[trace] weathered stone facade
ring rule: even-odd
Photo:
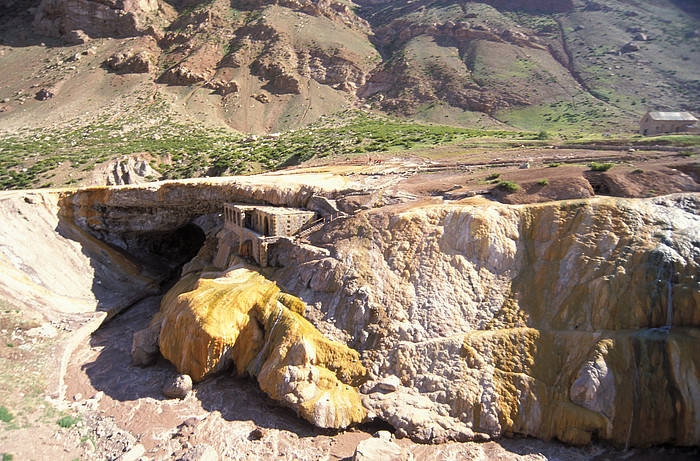
[[[251,257],[262,267],[266,267],[268,263],[268,245],[276,243],[280,237],[290,237],[298,231],[312,222],[316,216],[315,212],[306,210],[280,207],[247,205],[226,203],[224,208],[225,226],[226,230],[231,231],[237,238],[239,246],[238,251],[239,255],[246,257]]]

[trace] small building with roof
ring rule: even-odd
[[[641,120],[639,134],[646,136],[653,136],[662,134],[679,133],[700,133],[700,128],[698,125],[698,118],[688,112],[681,111],[677,112],[648,111]]]

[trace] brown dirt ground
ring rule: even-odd
[[[480,149],[459,153],[453,146],[443,149],[437,148],[425,153],[432,155],[409,159],[396,159],[389,156],[374,156],[371,161],[380,168],[389,169],[400,163],[405,162],[420,166],[410,168],[417,171],[398,183],[397,190],[420,196],[441,196],[446,199],[458,199],[472,193],[481,194],[504,203],[517,204],[587,198],[597,195],[606,195],[620,197],[649,197],[681,192],[700,192],[700,161],[695,157],[689,157],[674,151],[644,151],[630,152],[617,150],[549,149],[523,147],[498,150],[497,154]],[[499,181],[512,181],[519,186],[517,192],[505,192],[496,187]],[[608,172],[593,172],[588,165],[592,162],[615,164]],[[345,163],[368,162],[363,158],[353,158]],[[494,181],[486,178],[495,174],[500,175]],[[337,161],[334,168],[342,168],[343,162]],[[547,185],[538,184],[542,180],[547,180]],[[313,163],[317,167],[322,167],[322,163]]]

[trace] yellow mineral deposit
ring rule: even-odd
[[[282,292],[279,287],[250,266],[239,263],[222,272],[211,267],[202,271],[188,273],[164,296],[160,312],[152,322],[162,324],[159,342],[161,354],[173,363],[181,373],[188,374],[197,382],[232,365],[240,376],[251,375],[256,377],[263,391],[286,406],[294,409],[303,417],[319,427],[343,428],[364,420],[367,412],[362,405],[357,387],[364,381],[366,371],[360,362],[358,353],[341,344],[328,340],[302,316],[304,309],[304,303],[294,296]]]

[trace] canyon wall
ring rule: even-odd
[[[3,224],[0,228],[0,299],[33,312],[48,320],[59,321],[65,317],[104,311],[110,316],[128,307],[141,297],[158,293],[162,274],[140,264],[127,254],[97,238],[76,225],[69,209],[61,209],[62,200],[71,193],[52,191],[18,191],[0,194],[0,217]]]

